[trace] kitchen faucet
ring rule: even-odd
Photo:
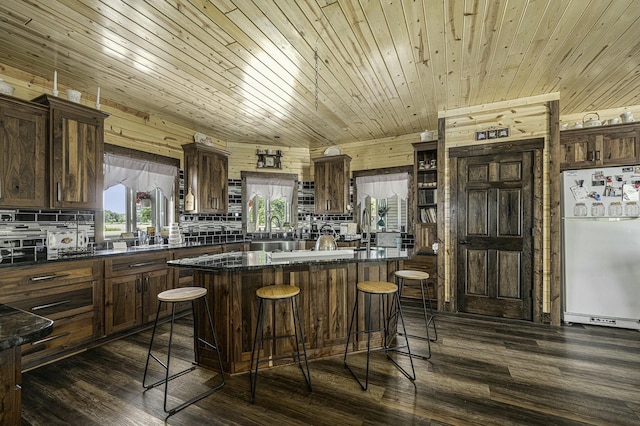
[[[270,217],[268,222],[269,226],[268,233],[269,231],[269,238],[271,238],[273,237],[272,232],[272,224],[275,218],[276,224],[276,229],[280,228],[281,226],[281,222],[278,216],[275,215],[271,216],[272,211],[269,211],[269,215]]]

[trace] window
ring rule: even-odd
[[[368,230],[373,232],[390,231],[400,232],[407,227],[408,195],[408,173],[394,173],[392,174],[385,174],[356,177],[356,182],[359,217],[368,219],[369,223],[362,223],[365,227],[369,226]]]
[[[105,178],[103,234],[105,238],[120,238],[121,234],[139,230],[146,231],[148,227],[152,227],[159,232],[174,220],[174,192],[177,167],[171,165],[106,153],[104,165]]]
[[[295,227],[297,220],[297,184],[296,175],[261,173],[248,173],[242,173],[243,181],[243,200],[246,223],[246,232],[263,232],[282,231],[287,226]]]

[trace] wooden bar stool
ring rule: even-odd
[[[199,287],[184,287],[164,291],[158,294],[158,308],[151,339],[142,383],[145,391],[164,384],[164,410],[170,416],[180,410],[220,389],[225,383],[224,373],[220,351],[217,342],[213,325],[212,315],[206,297],[208,289]],[[176,378],[194,370],[199,363],[201,347],[209,347],[217,352],[221,382],[208,390],[172,408],[167,408],[168,382]],[[173,331],[175,321],[176,303],[191,301],[194,327],[194,365],[182,371],[170,375],[171,354]],[[166,363],[152,352],[153,344],[156,332],[159,314],[161,310],[162,303],[172,303],[171,321]],[[208,341],[199,337],[197,328],[198,322],[195,316],[195,304],[198,300],[203,301],[208,318],[212,340]],[[165,369],[165,378],[146,386],[149,362],[152,357],[157,362]]]
[[[250,376],[251,396],[251,402],[254,402],[257,382],[258,369],[260,362],[270,362],[291,357],[298,365],[305,379],[309,392],[312,392],[311,380],[309,370],[302,325],[299,314],[298,297],[300,291],[299,287],[287,285],[272,285],[259,288],[256,292],[258,300],[258,320],[256,327],[252,352]],[[293,317],[294,330],[294,334],[264,337],[264,318],[265,314],[264,301],[271,301],[286,300],[290,300]],[[273,341],[279,339],[291,338],[295,338],[296,351],[291,355],[287,355],[272,357],[262,360],[260,358],[260,354],[262,347],[264,341]],[[304,368],[302,365],[301,358],[304,357]],[[302,346],[302,356],[300,350],[300,346]],[[254,358],[255,360],[255,371],[254,368]]]
[[[414,281],[418,281],[420,286],[424,319],[426,332],[426,336],[412,335],[406,336],[426,341],[428,346],[428,355],[423,355],[414,353],[411,356],[425,360],[430,359],[432,355],[430,342],[437,341],[437,331],[428,282],[429,274],[423,271],[409,270],[399,270],[395,272],[395,276],[398,281],[399,291],[400,298],[407,280]],[[430,325],[433,325],[433,331],[434,335],[432,338],[429,331]]]
[[[401,321],[406,343],[406,353],[411,354],[408,338],[406,336],[406,329],[398,292],[398,287],[396,284],[382,281],[365,281],[357,283],[357,293],[351,318],[349,327],[348,336],[344,357],[344,363],[363,390],[367,390],[369,379],[369,372],[370,356],[371,352],[383,351],[389,360],[409,379],[413,381],[416,377],[413,362],[413,358],[409,356],[412,372],[412,376],[393,359],[389,356],[388,352],[398,352],[399,347],[390,347],[389,341],[390,333],[389,324],[394,316]],[[347,363],[347,356],[351,335],[367,333],[367,356],[365,380],[365,384],[362,383],[355,373]],[[374,295],[379,296],[383,315],[383,329],[372,330],[372,319],[371,300]],[[367,323],[367,328],[362,331],[353,331],[353,325],[358,312],[358,299],[361,292],[365,295],[365,318],[368,318]],[[371,338],[371,332],[383,331],[383,347],[378,349],[371,350],[370,344]],[[392,306],[389,307],[388,316],[385,307],[385,296],[392,296]]]

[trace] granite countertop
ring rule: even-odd
[[[52,332],[53,326],[53,321],[46,318],[17,309],[0,303],[0,351],[9,349],[23,344],[32,342],[48,335]]]
[[[282,258],[276,258],[273,253],[262,251],[252,251],[201,256],[169,261],[170,266],[191,268],[200,270],[221,271],[247,270],[296,265],[344,264],[349,263],[406,260],[411,257],[411,250],[399,250],[395,248],[371,248],[370,250],[352,249],[336,250],[340,255],[319,258],[313,257],[313,251],[306,250],[286,252]],[[330,252],[324,252],[325,255]]]

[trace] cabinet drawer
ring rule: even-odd
[[[96,280],[101,278],[102,262],[90,260],[88,261],[66,261],[53,262],[48,264],[2,268],[2,279],[0,283],[0,294],[3,295],[19,292],[23,293],[45,288],[53,287]]]
[[[127,256],[121,256],[105,259],[105,278],[115,277],[163,269],[168,267],[167,263],[171,258],[171,252],[167,251],[162,253]]]
[[[94,312],[87,312],[81,314],[56,320],[54,321],[52,333],[48,336],[28,344],[22,345],[22,353],[23,369],[27,369],[40,363],[44,358],[93,340],[94,338]]]
[[[57,288],[46,288],[28,292],[27,294],[16,294],[12,296],[0,297],[0,302],[23,310],[38,315],[54,320],[68,316],[84,312],[93,311],[94,307],[94,287],[96,283],[92,282],[80,283]]]

